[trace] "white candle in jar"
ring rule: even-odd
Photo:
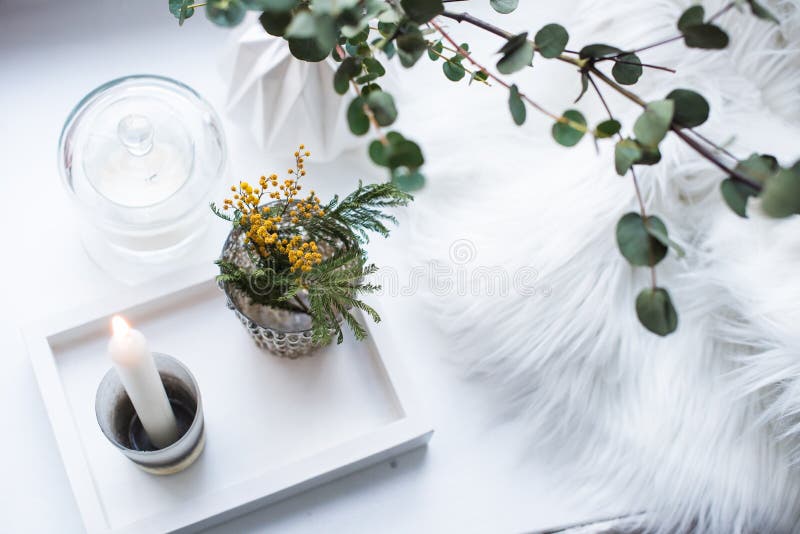
[[[115,315],[112,319],[113,336],[108,345],[108,351],[118,375],[149,438],[156,447],[164,448],[175,442],[178,437],[177,423],[151,352],[142,333],[130,327],[122,317]]]

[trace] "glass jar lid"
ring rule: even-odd
[[[226,150],[220,122],[210,105],[192,89],[178,81],[158,76],[140,75],[122,78],[106,83],[88,94],[74,109],[65,123],[59,144],[59,165],[66,187],[80,207],[99,222],[120,225],[133,229],[167,224],[178,219],[205,201],[209,190],[224,170]]]

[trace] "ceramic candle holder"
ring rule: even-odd
[[[150,441],[114,368],[108,371],[102,380],[96,394],[95,409],[98,423],[106,438],[129,459],[148,473],[166,475],[177,473],[189,467],[201,454],[205,440],[204,424],[200,391],[192,374],[179,360],[165,354],[153,353],[154,360],[177,421],[179,434],[178,440],[165,448],[157,449]]]

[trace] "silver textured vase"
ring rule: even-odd
[[[250,298],[245,293],[228,283],[219,282],[219,286],[227,298],[227,305],[236,315],[258,346],[278,356],[292,359],[313,354],[315,350],[330,343],[330,339],[326,342],[315,342],[312,337],[312,326],[311,317],[307,314],[251,302]],[[245,268],[252,268],[253,264],[244,241],[244,234],[239,227],[229,233],[222,250],[221,259]],[[302,292],[297,295],[304,304],[308,304],[307,293]],[[333,335],[333,329],[329,333]]]

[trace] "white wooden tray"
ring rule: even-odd
[[[332,345],[312,357],[293,360],[275,357],[257,348],[232,312],[225,307],[225,299],[213,280],[216,269],[213,265],[192,270],[27,327],[23,330],[33,366],[76,500],[89,533],[147,533],[204,528],[427,443],[432,432],[411,395],[388,332],[391,321],[369,326],[369,340],[359,343],[347,336],[343,345]],[[109,316],[121,312],[148,338],[151,349],[178,357],[191,369],[199,384],[203,399],[207,444],[201,458],[185,472],[164,478],[146,474],[125,458],[104,438],[94,416],[94,398],[97,386],[110,365],[105,349],[109,335]]]

